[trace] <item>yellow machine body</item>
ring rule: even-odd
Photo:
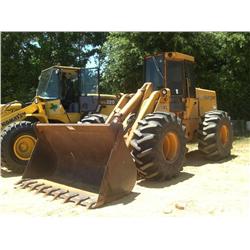
[[[47,98],[43,96],[38,95],[34,97],[34,101],[23,106],[19,101],[15,101],[5,104],[1,104],[1,129],[13,122],[24,120],[38,121],[42,123],[54,122],[63,123],[75,123],[79,121],[82,116],[88,114],[88,108],[85,109],[84,114],[79,111],[74,111],[74,112],[66,110],[65,109],[61,99],[55,98]],[[108,116],[115,106],[117,102],[118,97],[114,95],[92,93],[88,93],[88,97],[92,97],[98,99],[98,103],[100,107],[99,113]],[[78,77],[82,69],[77,67],[57,66],[54,66],[42,71],[41,75],[47,71],[60,70],[61,74],[64,74],[66,80],[70,80]]]
[[[86,116],[92,113],[98,113],[99,117],[104,120],[114,108],[117,102],[118,97],[114,95],[99,94],[99,73],[98,69],[92,68],[82,68],[62,66],[57,65],[42,71],[40,76],[36,94],[32,102],[24,104],[16,101],[1,105],[1,144],[2,148],[1,153],[1,166],[13,171],[19,172],[23,171],[27,163],[34,148],[36,140],[34,129],[34,123],[76,123],[80,121]]]
[[[39,97],[34,97],[37,102],[33,102],[26,107],[22,107],[22,104],[18,102],[11,104],[1,104],[1,127],[2,129],[8,125],[13,122],[24,120],[34,120],[38,121],[42,123],[49,123],[50,121],[62,123],[75,123],[79,121],[82,114],[74,112],[74,113],[70,112],[66,112],[61,103],[61,100],[57,99],[48,101],[40,99]],[[102,107],[100,113],[108,116],[114,108],[117,101],[117,96],[113,95],[100,94],[100,104]]]
[[[70,188],[78,183],[77,187],[80,191],[75,194],[76,200],[64,196],[63,191],[61,195],[63,199],[70,200],[77,203],[81,196],[81,192],[88,191],[91,186],[97,187],[96,191],[95,208],[117,198],[125,195],[131,191],[135,183],[137,174],[133,159],[129,153],[131,150],[131,142],[135,135],[141,136],[141,132],[137,130],[140,123],[147,115],[156,112],[164,112],[173,113],[182,120],[186,128],[186,137],[189,141],[194,138],[199,125],[200,117],[207,111],[213,110],[217,108],[216,99],[216,92],[198,88],[189,88],[185,98],[177,96],[179,98],[174,98],[174,91],[178,94],[179,90],[169,87],[171,76],[167,74],[166,66],[173,61],[194,63],[194,58],[190,56],[175,52],[161,54],[160,59],[164,69],[161,76],[162,84],[158,86],[153,82],[146,82],[136,93],[130,94],[124,94],[120,99],[112,111],[104,124],[77,125],[69,124],[55,125],[57,124],[37,124],[36,129],[38,141],[31,159],[26,169],[21,182],[21,187],[40,190],[35,186],[40,184],[45,185],[45,189],[40,191],[57,197],[58,193],[52,189],[63,183],[67,194],[70,193]],[[175,141],[175,137],[170,133],[166,140],[169,141]],[[153,59],[152,64],[154,67],[156,59],[152,56],[145,59]],[[188,77],[185,81],[186,86],[190,86]],[[176,152],[177,152],[179,142],[175,142]],[[47,188],[44,183],[49,180],[50,184]],[[100,198],[102,202],[97,202]],[[189,91],[193,91],[190,95]],[[117,143],[121,145],[117,147]]]
[[[166,52],[153,56],[162,56],[163,60],[163,87],[168,89],[168,93],[167,97],[163,97],[159,99],[156,107],[155,111],[170,112],[176,113],[182,120],[186,128],[186,137],[188,141],[193,140],[196,135],[200,120],[200,118],[205,112],[218,109],[217,108],[216,91],[199,88],[194,88],[194,96],[192,97],[187,89],[187,96],[180,99],[184,107],[182,111],[175,111],[170,109],[171,97],[173,94],[169,88],[169,78],[168,73],[166,69],[169,62],[177,62],[190,63],[192,66],[195,62],[195,60],[192,56],[177,52]],[[185,80],[188,87],[190,79],[186,78]],[[153,58],[150,56],[145,58],[148,59]],[[182,70],[185,71],[185,69]]]

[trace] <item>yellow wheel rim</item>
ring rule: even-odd
[[[179,147],[179,141],[177,135],[173,132],[168,132],[165,136],[163,142],[163,152],[166,160],[167,160],[171,161],[175,159],[177,155]]]
[[[15,142],[13,147],[15,155],[15,156],[21,160],[25,160],[25,161],[29,160],[35,145],[36,141],[36,140],[33,136],[29,135],[23,135],[19,137],[18,137]]]
[[[229,139],[229,130],[227,126],[226,125],[222,125],[220,129],[220,139],[222,144],[225,145],[226,145]]]

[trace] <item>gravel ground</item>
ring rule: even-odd
[[[14,189],[14,184],[21,178],[13,173],[9,172],[5,169],[2,169],[0,180],[0,215],[9,215],[13,214],[43,217],[53,216],[58,217],[92,217],[122,217],[126,216],[133,217],[183,217],[192,215],[225,216],[244,216],[249,215],[250,204],[249,203],[250,191],[249,187],[250,175],[249,169],[250,165],[250,138],[243,138],[235,140],[232,152],[232,156],[228,159],[215,163],[209,162],[203,159],[197,149],[195,144],[188,145],[189,150],[184,168],[180,175],[174,179],[160,183],[154,183],[146,181],[138,182],[133,191],[130,195],[124,198],[98,209],[88,210],[81,206],[76,206],[71,203],[67,204],[63,204],[61,200],[51,201],[53,197],[45,197],[41,194],[36,194],[19,189]]]

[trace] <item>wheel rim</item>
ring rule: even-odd
[[[226,125],[222,125],[220,129],[220,140],[222,144],[222,145],[226,145],[229,139],[229,130],[227,126]]]
[[[168,132],[165,136],[163,142],[163,152],[166,160],[171,161],[175,159],[176,158],[179,146],[179,141],[177,135],[173,132]]]
[[[18,159],[27,161],[28,160],[29,160],[35,145],[36,141],[36,140],[33,136],[29,135],[24,135],[19,137],[18,137],[14,144],[13,148],[14,150],[15,155]]]

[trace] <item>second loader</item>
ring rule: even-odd
[[[113,109],[117,101],[118,97],[113,95],[99,94],[99,69],[95,68],[82,68],[56,65],[42,71],[40,76],[36,94],[33,101],[25,104],[15,101],[5,104],[1,104],[1,166],[19,173],[23,173],[35,145],[36,141],[36,137],[34,131],[34,125],[37,123],[76,123],[83,119],[89,122],[103,122]]]
[[[20,182],[20,186],[48,194],[58,198],[62,198],[67,202],[73,202],[91,207],[98,207],[108,202],[118,199],[131,192],[138,178],[159,181],[169,179],[179,174],[182,169],[186,151],[186,142],[194,139],[198,139],[198,148],[206,158],[218,160],[229,156],[232,148],[232,129],[230,118],[226,112],[217,109],[216,95],[214,91],[199,88],[195,88],[192,68],[194,64],[194,57],[176,52],[167,52],[145,58],[145,84],[134,94],[124,94],[118,102],[116,106],[107,119],[104,124],[36,124],[36,132],[38,140],[31,158]]]

